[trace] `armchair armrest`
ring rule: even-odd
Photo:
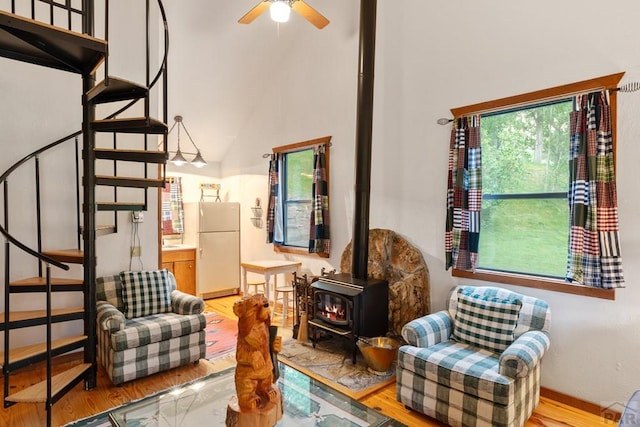
[[[126,321],[124,314],[107,301],[98,300],[96,304],[97,314],[97,324],[101,331],[114,332],[123,329]]]
[[[193,314],[199,314],[203,312],[205,307],[203,299],[177,290],[171,291],[171,302],[172,310],[174,313],[186,315]]]
[[[516,339],[501,355],[499,359],[499,368],[500,374],[513,378],[521,378],[527,376],[541,360],[545,352],[549,348],[550,344],[549,338],[545,332],[535,330],[526,332]]]
[[[452,321],[451,317],[447,311],[442,311],[431,314],[413,320],[405,325],[402,329],[402,336],[409,345],[425,348],[447,340],[449,339],[452,331]]]

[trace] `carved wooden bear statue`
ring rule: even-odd
[[[273,368],[271,356],[271,351],[278,353],[281,349],[281,337],[276,337],[270,350],[269,339],[270,313],[268,300],[261,294],[245,296],[234,303],[233,310],[238,318],[238,337],[236,353],[237,366],[235,373],[236,392],[238,397],[238,405],[242,411],[250,411],[276,399],[278,395],[274,387]]]

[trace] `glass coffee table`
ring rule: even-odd
[[[109,414],[109,419],[114,427],[148,426],[153,427],[195,426],[199,425],[216,426],[224,426],[229,399],[235,392],[234,367],[178,387],[142,399],[138,401],[112,410]],[[283,399],[284,414],[277,426],[355,427],[364,426],[404,426],[404,425],[344,395],[292,368],[280,363],[280,377],[277,384],[282,393]]]

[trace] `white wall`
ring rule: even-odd
[[[437,118],[450,116],[449,109],[626,70],[624,82],[640,80],[640,30],[636,21],[640,7],[636,0],[618,1],[611,10],[604,10],[598,0],[556,2],[551,0],[528,3],[501,0],[474,2],[378,1],[378,31],[370,227],[390,228],[402,234],[423,251],[431,272],[433,310],[443,309],[447,291],[456,283],[444,269],[445,197],[449,127],[436,125]],[[357,39],[354,29],[358,12],[350,5],[329,2],[321,10],[333,20],[327,28],[287,46],[288,53],[279,60],[279,69],[286,70],[286,79],[264,89],[263,95],[251,100],[256,106],[256,117],[250,117],[222,163],[223,176],[238,181],[238,190],[253,198],[266,184],[266,167],[260,155],[274,146],[326,135],[334,135],[331,154],[332,254],[329,263],[338,267],[340,254],[351,235],[357,58]],[[635,261],[640,254],[640,233],[634,156],[640,155],[640,127],[635,120],[640,107],[640,93],[619,95],[618,138],[618,187],[621,233],[627,289],[618,290],[615,302],[526,288],[513,289],[549,301],[552,310],[551,349],[543,361],[542,383],[545,387],[605,406],[615,401],[624,402],[639,385],[640,369],[636,359],[640,348],[640,289],[637,284],[640,270]],[[274,256],[270,247],[259,240],[253,243],[252,255]],[[306,265],[316,266],[316,262],[300,257]],[[281,103],[283,110],[267,108]],[[252,182],[260,187],[249,190]]]

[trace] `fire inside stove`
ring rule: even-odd
[[[325,321],[331,323],[338,325],[345,325],[349,324],[349,301],[342,296],[331,293],[323,292],[316,292],[316,316]]]

